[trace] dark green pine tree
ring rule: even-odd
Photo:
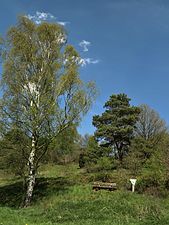
[[[139,107],[131,106],[130,103],[131,98],[128,98],[126,94],[118,94],[116,95],[112,95],[109,100],[105,103],[104,108],[106,109],[104,113],[103,112],[101,116],[97,115],[93,117],[93,124],[96,128],[95,136],[97,141],[100,143],[100,146],[111,148],[111,155],[113,156],[121,162],[122,162],[124,157],[127,155],[129,146],[130,146],[130,142],[133,137],[133,132],[140,112],[140,108]]]

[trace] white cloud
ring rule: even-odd
[[[28,19],[32,20],[37,24],[39,24],[44,21],[49,20],[56,19],[53,15],[49,13],[41,12],[37,11],[35,15],[32,15],[28,14],[27,17]]]
[[[79,65],[83,67],[86,66],[90,64],[95,64],[99,63],[99,60],[97,59],[95,60],[91,58],[84,58],[72,56],[71,58],[67,59],[65,55],[64,64],[64,65],[68,63],[70,64],[73,63],[77,63],[75,64]]]
[[[80,47],[82,47],[84,52],[87,52],[88,50],[88,48],[91,44],[91,42],[84,40],[82,40],[79,44]]]
[[[79,60],[79,64],[83,67],[90,64],[95,64],[99,63],[99,60],[98,59],[88,58],[80,58]],[[83,52],[88,52],[89,48],[88,50],[88,47],[91,46],[91,42],[84,40],[82,40],[79,44],[79,46],[83,48]]]
[[[55,19],[55,18],[52,14],[43,12],[38,12],[37,10],[36,14],[37,18],[43,20],[51,19]]]
[[[64,21],[57,21],[57,23],[63,26],[65,26],[70,22]]]
[[[90,64],[95,64],[99,63],[99,60],[97,59],[95,60],[91,58],[81,58],[79,62],[79,63],[82,67],[87,65]]]
[[[50,13],[42,12],[37,11],[35,14],[36,15],[32,15],[28,14],[26,17],[31,20],[32,20],[37,24],[39,24],[44,21],[51,20],[56,20],[56,17]],[[63,26],[67,25],[69,22],[65,21],[56,21],[57,23]]]

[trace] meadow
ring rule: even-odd
[[[112,192],[104,190],[98,191],[92,191],[92,184],[85,170],[79,169],[77,165],[73,164],[68,166],[58,165],[48,165],[42,166],[38,176],[37,183],[34,194],[33,202],[31,206],[24,209],[19,207],[23,197],[23,192],[22,183],[19,178],[15,178],[3,171],[0,172],[0,225],[54,225],[58,224],[69,225],[149,225],[165,225],[169,224],[169,198],[162,198],[135,193],[131,193],[131,191],[119,189],[116,191]]]

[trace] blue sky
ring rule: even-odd
[[[79,129],[81,134],[89,133],[92,134],[94,130],[92,126],[92,117],[96,114],[100,114],[103,110],[103,106],[111,94],[121,93],[125,93],[132,99],[131,104],[138,105],[145,103],[154,109],[159,112],[160,116],[169,124],[169,1],[164,0],[86,0],[6,0],[1,2],[0,13],[0,34],[4,35],[10,26],[16,23],[18,15],[35,15],[37,11],[40,12],[50,13],[56,17],[55,21],[64,21],[69,22],[65,25],[69,35],[69,42],[75,46],[83,58],[90,58],[90,63],[80,69],[81,76],[85,81],[94,80],[100,93],[90,112],[84,118]],[[87,45],[88,51],[83,51],[84,49],[78,44],[84,40],[91,43]]]

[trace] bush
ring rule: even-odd
[[[80,168],[84,168],[85,166],[85,157],[86,157],[84,153],[80,153],[79,158],[79,166]]]
[[[106,157],[101,157],[101,158],[97,160],[97,165],[98,171],[104,170],[108,170],[112,169],[112,160],[110,158]]]
[[[151,171],[144,174],[139,178],[136,187],[136,191],[137,189],[138,193],[146,193],[154,196],[161,197],[165,197],[167,195],[167,191],[165,177],[164,177],[159,173],[155,171]]]
[[[99,181],[104,182],[113,182],[112,174],[111,173],[106,171],[104,171],[95,173],[89,175],[89,182]]]

